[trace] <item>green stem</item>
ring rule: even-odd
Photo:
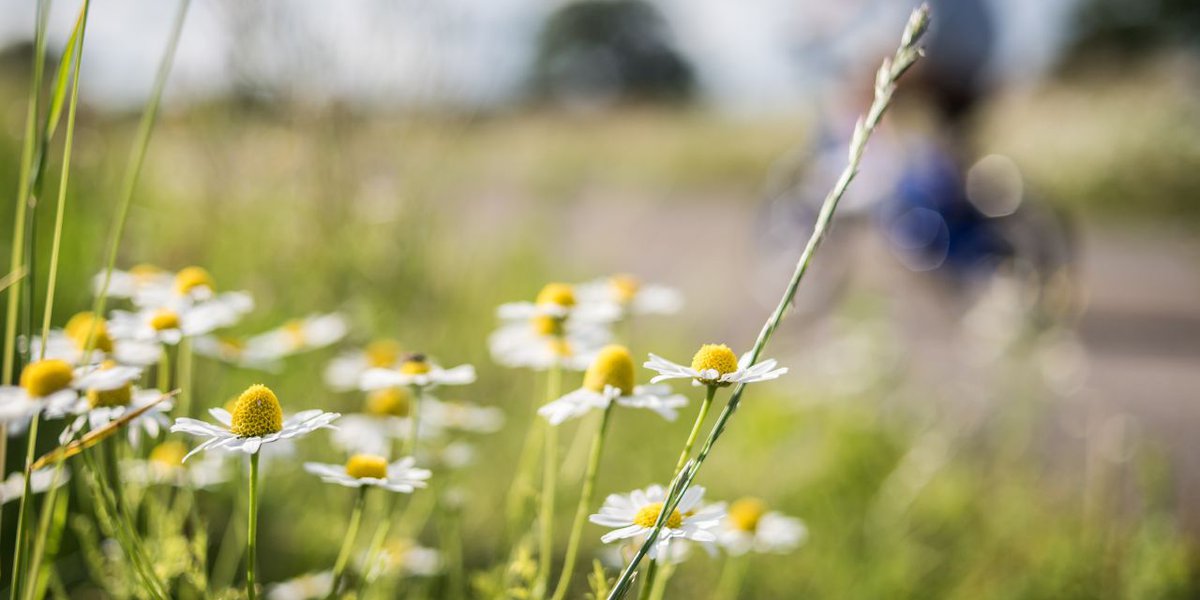
[[[55,226],[52,242],[51,254],[42,328],[40,358],[44,358],[51,323],[57,280],[57,275],[67,192],[69,187],[70,170],[78,102],[79,84],[81,78],[80,67],[83,54],[83,47],[86,31],[87,17],[90,7],[90,0],[84,0],[82,11],[83,16],[73,56],[71,93],[69,104],[55,219]]]
[[[556,479],[558,467],[557,449],[558,443],[557,434],[558,428],[553,426],[545,426],[543,474],[543,482],[539,521],[540,527],[539,556],[539,567],[533,590],[533,598],[544,598],[548,587],[553,551],[553,530],[554,508],[556,493]],[[555,400],[560,396],[562,368],[556,364],[548,371],[547,384],[547,402]]]
[[[255,579],[255,569],[257,538],[257,524],[258,498],[257,485],[259,465],[259,451],[250,456],[248,504],[247,539],[246,572],[246,593],[249,600],[255,600],[257,593]]]
[[[563,564],[563,568],[553,596],[553,600],[563,600],[567,593],[575,564],[584,524],[586,520],[593,495],[604,443],[615,402],[610,402],[603,412],[599,426],[594,436],[582,485],[580,498],[574,518]]]
[[[676,565],[668,563],[663,566],[650,592],[648,600],[662,600],[664,597],[671,578],[674,574]]]
[[[678,475],[682,470],[687,461],[690,456],[692,448],[697,438],[711,406],[717,389],[717,385],[708,385],[707,388],[706,396],[701,405],[695,421],[681,453],[676,466],[674,470],[673,477]]]
[[[713,600],[735,600],[740,590],[746,570],[747,562],[745,557],[735,556],[728,556],[723,566],[721,574],[718,580],[716,592]]]
[[[19,507],[16,540],[16,550],[13,565],[10,599],[15,600],[21,597],[23,591],[29,557],[28,534],[27,530],[31,503],[31,466],[35,458],[37,437],[40,419],[40,413],[34,415],[29,426],[23,486],[23,494],[20,500]]]
[[[656,559],[649,562],[644,569],[644,580],[642,586],[642,590],[639,597],[648,599],[650,596],[656,581],[658,570],[658,560]]]
[[[409,435],[405,443],[403,454],[406,456],[415,456],[419,445],[421,402],[424,391],[424,386],[414,385],[411,388],[413,401],[409,411],[410,429]]]
[[[193,363],[192,340],[185,336],[178,345],[176,374],[179,390],[179,403],[176,414],[186,417],[190,415],[192,392],[192,369]]]
[[[885,60],[876,74],[874,99],[866,115],[858,123],[852,138],[848,155],[848,163],[837,181],[825,199],[809,240],[798,261],[792,276],[776,308],[764,325],[747,358],[747,364],[754,364],[791,304],[801,280],[808,269],[814,254],[826,236],[836,208],[858,171],[867,142],[877,126],[890,102],[898,79],[922,56],[918,42],[927,29],[929,21],[929,6],[923,3],[911,15],[895,54]],[[669,514],[676,508],[684,493],[691,484],[715,443],[723,433],[730,418],[737,410],[746,385],[738,384],[715,423],[695,460],[685,465],[673,484],[655,525],[618,579],[609,595],[608,600],[622,599],[628,591],[636,568],[656,542]]]
[[[162,346],[162,353],[158,362],[156,378],[155,383],[158,389],[163,393],[167,393],[170,389],[170,352],[168,346]]]
[[[345,568],[347,564],[360,528],[365,501],[367,488],[365,486],[359,488],[350,519],[346,535],[337,557],[333,571],[333,578],[328,597],[331,600],[336,598],[344,573]]]

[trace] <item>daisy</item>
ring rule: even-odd
[[[580,321],[600,323],[607,323],[617,320],[621,315],[621,308],[613,302],[578,302],[574,289],[571,285],[562,283],[549,283],[541,289],[533,302],[517,302],[502,304],[496,312],[500,320],[513,321],[524,321],[543,316],[558,319],[571,318]]]
[[[740,361],[730,348],[723,344],[705,344],[695,353],[690,368],[674,363],[654,354],[650,354],[650,360],[644,366],[659,373],[650,382],[654,383],[671,379],[692,379],[699,385],[725,387],[735,384],[753,383],[775,379],[788,372],[788,368],[776,368],[778,362],[773,359],[766,360],[752,366],[745,366],[749,355],[744,355]]]
[[[600,538],[605,543],[646,536],[654,527],[666,500],[666,492],[662,486],[652,485],[642,490],[635,490],[627,494],[612,494],[607,497],[599,513],[589,516],[591,522],[602,526],[616,528]],[[693,486],[684,493],[676,508],[668,517],[649,555],[652,559],[670,555],[670,548],[673,541],[688,540],[705,543],[718,541],[717,531],[724,516],[724,506],[719,504],[705,507],[700,506],[705,490],[700,486]]]
[[[348,391],[356,389],[363,373],[371,368],[397,368],[404,357],[402,346],[398,341],[390,339],[379,339],[367,344],[363,349],[344,352],[331,360],[324,373],[324,378],[328,386],[336,391]]]
[[[626,274],[618,274],[607,278],[602,278],[576,286],[577,297],[585,304],[609,304],[618,306],[624,314],[676,314],[683,306],[682,295],[675,289],[660,285],[644,284],[634,277]]]
[[[595,324],[564,320],[545,315],[540,315],[524,320],[510,322],[503,325],[489,336],[488,343],[493,360],[506,367],[544,370],[556,365],[569,370],[582,371],[590,364],[598,350],[613,337],[606,327]]]
[[[116,269],[112,270],[107,293],[108,297],[130,299],[150,288],[169,288],[175,279],[172,274],[153,265],[147,264],[139,264],[126,271]],[[106,272],[100,272],[93,279],[94,293],[99,294],[106,278]]]
[[[273,584],[268,587],[266,596],[268,600],[314,600],[327,597],[333,581],[333,575],[330,570],[302,575],[286,581]]]
[[[28,364],[21,373],[19,386],[0,386],[0,418],[9,428],[10,436],[23,432],[30,421],[43,411],[61,414],[77,401],[81,390],[97,390],[102,392],[124,387],[141,375],[140,369],[125,366],[72,368],[70,364],[60,359],[45,359]]]
[[[732,555],[741,555],[751,551],[762,553],[785,553],[793,551],[805,541],[808,534],[807,529],[801,520],[768,510],[766,504],[756,498],[746,497],[729,504],[728,514],[723,522],[719,538],[720,545]]]
[[[441,557],[439,552],[435,549],[422,546],[410,539],[402,538],[388,541],[372,565],[364,565],[363,571],[368,581],[372,581],[386,574],[400,574],[406,576],[434,576],[441,570]]]
[[[182,300],[191,301],[211,300],[215,295],[216,286],[213,278],[207,270],[198,266],[189,266],[179,271],[172,276],[168,274],[167,277],[157,277],[151,281],[143,282],[130,297],[137,306],[161,306]]]
[[[202,489],[222,483],[229,479],[225,463],[218,454],[207,454],[199,460],[186,464],[182,462],[188,451],[187,446],[180,441],[168,440],[154,447],[146,460],[132,459],[122,461],[121,465],[123,477],[128,481],[143,485],[166,484],[183,488]]]
[[[338,429],[333,432],[332,439],[338,446],[347,451],[374,454],[386,454],[392,446],[394,440],[406,439],[410,431],[410,414],[413,404],[413,394],[409,388],[395,387],[372,391],[367,394],[362,413],[347,415],[340,419]]]
[[[106,319],[97,319],[89,312],[82,312],[73,316],[63,329],[53,329],[48,332],[44,346],[41,336],[35,336],[31,341],[30,347],[32,355],[60,359],[75,365],[82,365],[86,358],[88,363],[94,364],[108,360],[113,360],[121,364],[144,367],[157,363],[161,356],[161,348],[157,342],[128,339],[114,339]]]
[[[558,425],[567,420],[579,417],[593,410],[604,410],[614,401],[623,406],[650,409],[669,421],[677,417],[676,409],[685,405],[688,401],[683,396],[671,394],[667,386],[635,386],[634,362],[628,350],[624,346],[610,345],[601,350],[585,373],[582,387],[542,406],[537,412],[552,425]]]
[[[186,433],[207,439],[187,454],[184,460],[196,453],[209,448],[218,448],[255,455],[263,445],[302,436],[319,429],[334,429],[331,423],[341,415],[316,409],[301,411],[285,419],[279,402],[274,392],[265,386],[257,384],[251,386],[240,395],[232,412],[219,408],[210,409],[210,414],[219,422],[220,426],[185,417],[177,418],[170,431]]]
[[[412,457],[407,457],[389,464],[385,458],[379,455],[357,454],[350,457],[345,465],[330,464],[310,462],[304,463],[304,470],[320,477],[322,481],[353,488],[371,486],[402,493],[412,493],[417,488],[427,487],[427,481],[431,476],[431,471],[414,467],[416,459]]]
[[[300,352],[327,347],[341,340],[349,329],[344,317],[336,313],[312,315],[299,319],[289,321],[280,327],[249,338],[245,342],[242,358],[251,363],[264,363],[283,358]]]
[[[482,406],[470,403],[443,401],[427,396],[420,402],[421,422],[436,430],[453,430],[471,433],[494,433],[504,425],[504,412],[496,407]]]
[[[46,467],[32,472],[30,483],[31,492],[35,494],[42,493],[53,487],[60,487],[70,480],[70,472],[66,467],[62,467],[57,475],[55,473],[56,467]],[[24,495],[24,476],[22,472],[13,472],[0,485],[0,504],[19,499]]]
[[[184,337],[194,338],[208,334],[218,329],[234,325],[248,309],[246,298],[238,293],[231,293],[220,298],[197,303],[181,302],[168,305],[144,308],[136,312],[113,311],[109,325],[113,337],[122,340],[152,341],[168,345],[178,344]]]
[[[127,428],[130,444],[136,448],[139,444],[142,433],[154,439],[169,423],[166,414],[173,406],[171,400],[161,400],[162,392],[155,389],[139,389],[130,381],[121,386],[108,389],[87,388],[85,394],[69,405],[48,408],[46,414],[48,418],[59,418],[69,415],[77,416],[62,432],[59,438],[60,444],[67,444],[87,425],[90,430],[98,429],[132,411],[137,411],[145,407],[150,407],[130,421]]]
[[[424,354],[408,354],[401,362],[397,368],[372,368],[363,373],[360,379],[360,389],[367,391],[389,388],[414,386],[424,388],[431,388],[440,385],[461,385],[473,383],[476,377],[474,367],[470,365],[462,365],[448,369],[443,368],[427,359]]]

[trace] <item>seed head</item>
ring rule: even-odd
[[[359,479],[365,478],[386,479],[388,465],[386,459],[381,456],[366,454],[357,454],[350,457],[346,464],[346,473],[350,476]]]
[[[585,372],[583,387],[596,392],[602,392],[606,386],[611,386],[620,390],[622,395],[629,395],[633,393],[635,375],[633,359],[627,348],[617,345],[609,345],[602,349]]]
[[[654,527],[664,506],[664,502],[656,502],[644,506],[637,512],[633,520],[634,523],[643,527],[650,528]],[[664,526],[667,528],[675,529],[681,527],[683,522],[683,515],[676,509],[668,516]]]
[[[23,370],[20,377],[20,384],[26,391],[29,396],[36,398],[45,397],[69,387],[74,377],[72,368],[67,362],[57,359],[47,359],[30,363]]]
[[[543,287],[536,297],[536,304],[542,305],[551,304],[566,308],[572,307],[576,304],[576,300],[573,289],[569,284],[559,283],[549,283]]]
[[[255,384],[246,389],[238,398],[233,410],[230,431],[241,437],[259,437],[278,432],[282,430],[282,410],[279,402],[274,392],[262,384]]]

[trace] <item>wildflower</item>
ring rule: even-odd
[[[475,405],[470,403],[442,401],[432,397],[426,397],[421,401],[422,421],[434,430],[455,430],[470,433],[494,433],[502,427],[504,422],[504,413],[499,408]]]
[[[30,483],[31,492],[35,494],[42,493],[54,487],[60,487],[70,480],[70,471],[65,467],[46,467],[32,472]],[[24,476],[22,472],[13,472],[0,485],[0,504],[19,499],[24,495]],[[60,471],[56,476],[55,472],[56,468]]]
[[[172,285],[174,278],[172,274],[158,267],[148,264],[139,264],[126,271],[116,269],[112,270],[107,293],[108,297],[131,299],[151,288],[158,289],[168,288]],[[93,285],[95,293],[99,294],[106,278],[106,272],[100,272],[93,279]]]
[[[130,381],[120,386],[104,389],[93,387],[86,388],[85,394],[69,405],[49,408],[46,413],[48,418],[58,418],[70,415],[77,416],[62,432],[59,439],[61,444],[69,443],[83,428],[85,424],[92,430],[102,427],[131,411],[136,411],[148,406],[149,408],[130,421],[127,428],[130,442],[134,447],[138,446],[143,432],[151,438],[157,437],[160,431],[169,424],[166,414],[173,407],[170,400],[159,401],[163,392],[153,389],[140,389]]]
[[[63,329],[53,329],[48,332],[44,345],[41,336],[35,336],[31,341],[30,347],[32,355],[63,360],[74,365],[82,365],[85,359],[91,364],[112,360],[120,364],[144,367],[157,363],[162,353],[158,343],[143,340],[119,339],[111,332],[107,319],[96,318],[89,312],[81,312],[73,316]]]
[[[489,347],[496,363],[511,367],[527,367],[539,370],[560,367],[583,371],[591,361],[596,351],[612,337],[606,326],[620,316],[620,309],[614,304],[577,303],[573,287],[560,283],[550,283],[540,291],[535,302],[520,302],[501,305],[496,313],[504,324],[489,337]]]
[[[786,553],[792,551],[804,542],[807,537],[807,529],[801,520],[768,510],[766,504],[757,498],[747,497],[735,501],[730,504],[719,535],[719,544],[733,555],[741,555],[751,551],[763,553]]]
[[[666,492],[662,486],[652,485],[642,490],[635,490],[627,494],[612,494],[607,497],[599,513],[589,516],[591,522],[602,526],[617,528],[602,536],[601,540],[605,543],[645,536],[653,529],[666,501]],[[693,486],[686,491],[675,509],[667,518],[654,546],[648,551],[652,559],[668,555],[673,541],[684,540],[709,543],[717,541],[717,530],[724,515],[724,506],[719,504],[705,507],[700,506],[705,491],[702,486]]]
[[[329,363],[324,373],[325,382],[335,391],[347,391],[356,389],[363,373],[372,368],[394,369],[399,367],[401,362],[406,356],[399,341],[384,338],[373,341],[360,350],[351,351],[340,354]]]
[[[383,575],[393,573],[408,576],[432,576],[437,574],[441,567],[441,557],[439,552],[435,549],[422,546],[410,539],[401,538],[388,541],[373,564],[364,566],[362,570],[368,580],[374,580]]]
[[[474,367],[470,365],[462,365],[445,370],[422,354],[408,354],[396,368],[372,368],[363,373],[360,379],[360,388],[365,391],[369,391],[387,388],[414,386],[424,388],[431,388],[440,385],[461,385],[473,383],[476,377]]]
[[[676,409],[687,404],[687,400],[682,395],[672,395],[666,386],[636,386],[633,360],[628,350],[623,346],[611,345],[602,349],[585,373],[582,387],[542,406],[538,411],[551,425],[557,425],[567,420],[581,416],[594,409],[602,410],[615,400],[619,405],[652,410],[667,420],[674,420],[677,415]]]
[[[112,311],[110,329],[115,338],[125,340],[152,341],[169,345],[177,344],[182,338],[203,336],[216,330],[235,325],[247,308],[240,303],[239,296],[231,296],[198,303],[182,303],[144,308],[136,312]]]
[[[721,387],[725,387],[735,384],[753,383],[775,379],[788,372],[788,368],[776,368],[778,362],[773,359],[766,360],[752,366],[745,366],[748,355],[739,360],[730,348],[723,344],[705,344],[695,353],[690,368],[674,363],[654,354],[650,354],[650,360],[644,366],[659,373],[650,383],[656,383],[664,380],[682,378],[690,378],[703,385]]]
[[[379,487],[393,492],[412,493],[417,488],[425,488],[431,475],[430,470],[415,468],[415,458],[407,457],[389,464],[383,456],[368,454],[357,454],[350,457],[346,464],[342,465],[308,462],[303,465],[306,471],[319,477],[325,482],[355,488],[366,486]]]
[[[289,321],[280,327],[246,339],[243,351],[243,360],[250,363],[267,363],[299,352],[322,348],[333,344],[345,337],[348,327],[344,317],[336,312],[322,315],[312,315],[299,319]]]
[[[43,411],[61,414],[78,400],[81,390],[97,390],[101,392],[123,388],[140,376],[140,369],[124,366],[105,368],[90,367],[74,368],[66,361],[51,358],[30,363],[21,373],[19,386],[0,386],[0,420],[7,424],[12,435],[22,432],[31,420]]]
[[[268,588],[266,596],[269,600],[313,600],[327,597],[333,582],[333,575],[330,570],[302,575],[286,581],[273,584]]]
[[[122,475],[125,480],[144,485],[157,484],[167,484],[179,487],[202,489],[225,482],[229,478],[224,462],[219,455],[207,454],[199,460],[188,463],[182,462],[189,449],[183,442],[168,440],[156,446],[151,450],[147,459],[129,459],[121,462]]]
[[[540,290],[534,302],[517,302],[502,304],[497,311],[498,317],[503,320],[510,320],[524,321],[543,316],[559,319],[569,318],[579,321],[601,323],[612,322],[620,317],[620,308],[611,303],[578,302],[573,286],[562,283],[549,283]]]
[[[170,431],[186,433],[207,439],[187,454],[184,460],[196,453],[209,448],[218,448],[255,455],[262,445],[305,435],[318,429],[335,428],[330,424],[341,415],[316,409],[301,411],[285,419],[279,402],[275,394],[265,386],[257,384],[251,386],[240,395],[232,412],[219,408],[210,409],[210,413],[222,426],[218,426],[202,421],[185,417],[177,418]]]
[[[679,311],[683,304],[682,295],[675,289],[661,285],[645,284],[629,274],[618,274],[607,278],[598,279],[576,286],[576,294],[581,301],[588,304],[606,304],[615,305],[620,308],[622,314],[672,314]]]

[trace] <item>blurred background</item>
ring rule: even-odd
[[[936,2],[926,61],[908,75],[790,315],[769,350],[792,374],[751,394],[700,479],[720,499],[751,493],[808,522],[811,540],[795,554],[755,560],[744,597],[1200,598],[1200,223],[1200,4],[1186,0],[945,0]],[[313,311],[343,310],[353,324],[352,342],[391,335],[450,364],[474,363],[481,376],[461,397],[507,409],[510,427],[480,442],[480,456],[516,457],[535,378],[493,364],[485,343],[498,303],[531,298],[546,281],[582,281],[621,271],[681,289],[688,303],[682,314],[637,322],[631,349],[683,361],[701,343],[721,341],[747,349],[785,284],[825,193],[841,168],[855,117],[869,105],[874,68],[893,48],[912,3],[886,0],[764,0],[396,1],[193,0],[124,239],[118,265],[207,266],[223,289],[250,289],[260,308],[243,327],[254,332]],[[179,4],[162,0],[105,0],[94,3],[88,25],[57,315],[87,308],[90,277],[101,268],[129,146]],[[315,499],[285,492],[314,484],[308,475],[280,470],[264,488],[264,580],[286,579],[327,565],[342,533],[318,514],[344,514],[350,498],[323,488]],[[32,53],[35,3],[0,0],[0,190],[15,191]],[[689,424],[630,419],[617,425],[599,485],[601,493],[630,490],[665,478]],[[200,364],[196,393],[221,399],[266,378],[287,406],[353,409],[359,398],[322,391],[318,374],[333,351],[296,358],[281,375]],[[467,567],[482,570],[502,560],[501,528],[487,504],[511,474],[482,463],[463,476]],[[697,597],[712,579],[700,555],[672,582],[677,597]],[[63,48],[79,2],[54,2],[47,48]],[[68,539],[60,576],[88,589]],[[204,507],[216,526],[228,518],[228,501],[214,493]],[[12,207],[5,203],[0,245],[8,253]],[[41,281],[51,240],[36,238]],[[54,219],[50,207],[36,214],[45,233]],[[16,511],[4,510],[4,533],[11,536]],[[305,456],[321,456],[324,442],[310,441]]]

